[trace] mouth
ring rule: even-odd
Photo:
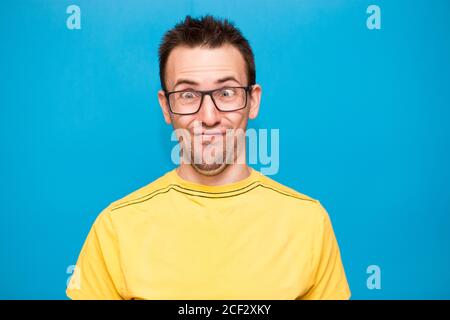
[[[203,130],[199,132],[194,132],[194,136],[221,136],[225,135],[226,131],[221,129],[214,129],[212,130]]]
[[[197,132],[194,129],[194,139],[199,139],[199,142],[200,140],[202,144],[212,144],[221,141],[225,140],[226,129],[216,129],[204,130],[202,129]]]

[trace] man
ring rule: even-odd
[[[253,54],[248,42],[231,23],[208,16],[198,19],[187,18],[166,33],[159,48],[161,89],[157,94],[166,123],[172,124],[180,141],[182,158],[179,166],[146,186],[111,204],[98,216],[84,244],[66,294],[73,299],[348,299],[350,294],[337,243],[328,214],[318,201],[280,184],[249,167],[245,162],[245,139],[241,139],[249,119],[254,119],[258,113],[262,89],[255,81],[255,68]]]

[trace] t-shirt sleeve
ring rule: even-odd
[[[351,293],[346,277],[342,262],[339,248],[332,226],[329,216],[325,209],[320,204],[320,210],[322,214],[321,219],[320,231],[317,232],[319,246],[316,251],[314,277],[311,287],[306,294],[298,298],[308,300],[345,300],[350,299]]]
[[[123,287],[122,274],[120,264],[119,249],[116,235],[109,211],[106,208],[97,218],[92,226],[80,252],[74,271],[67,287],[66,293],[69,298],[76,300],[112,300],[123,299],[120,292],[123,292]]]

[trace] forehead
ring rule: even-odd
[[[176,46],[171,52],[168,58],[166,66],[166,82],[171,89],[178,79],[189,79],[199,83],[207,85],[213,83],[218,79],[230,76],[236,78],[242,85],[246,85],[246,67],[244,59],[238,49],[231,45],[225,45],[217,48],[199,47]]]

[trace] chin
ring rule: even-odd
[[[197,164],[193,163],[192,165],[195,170],[199,173],[206,176],[213,176],[219,174],[224,171],[227,165],[226,163],[218,164]]]

